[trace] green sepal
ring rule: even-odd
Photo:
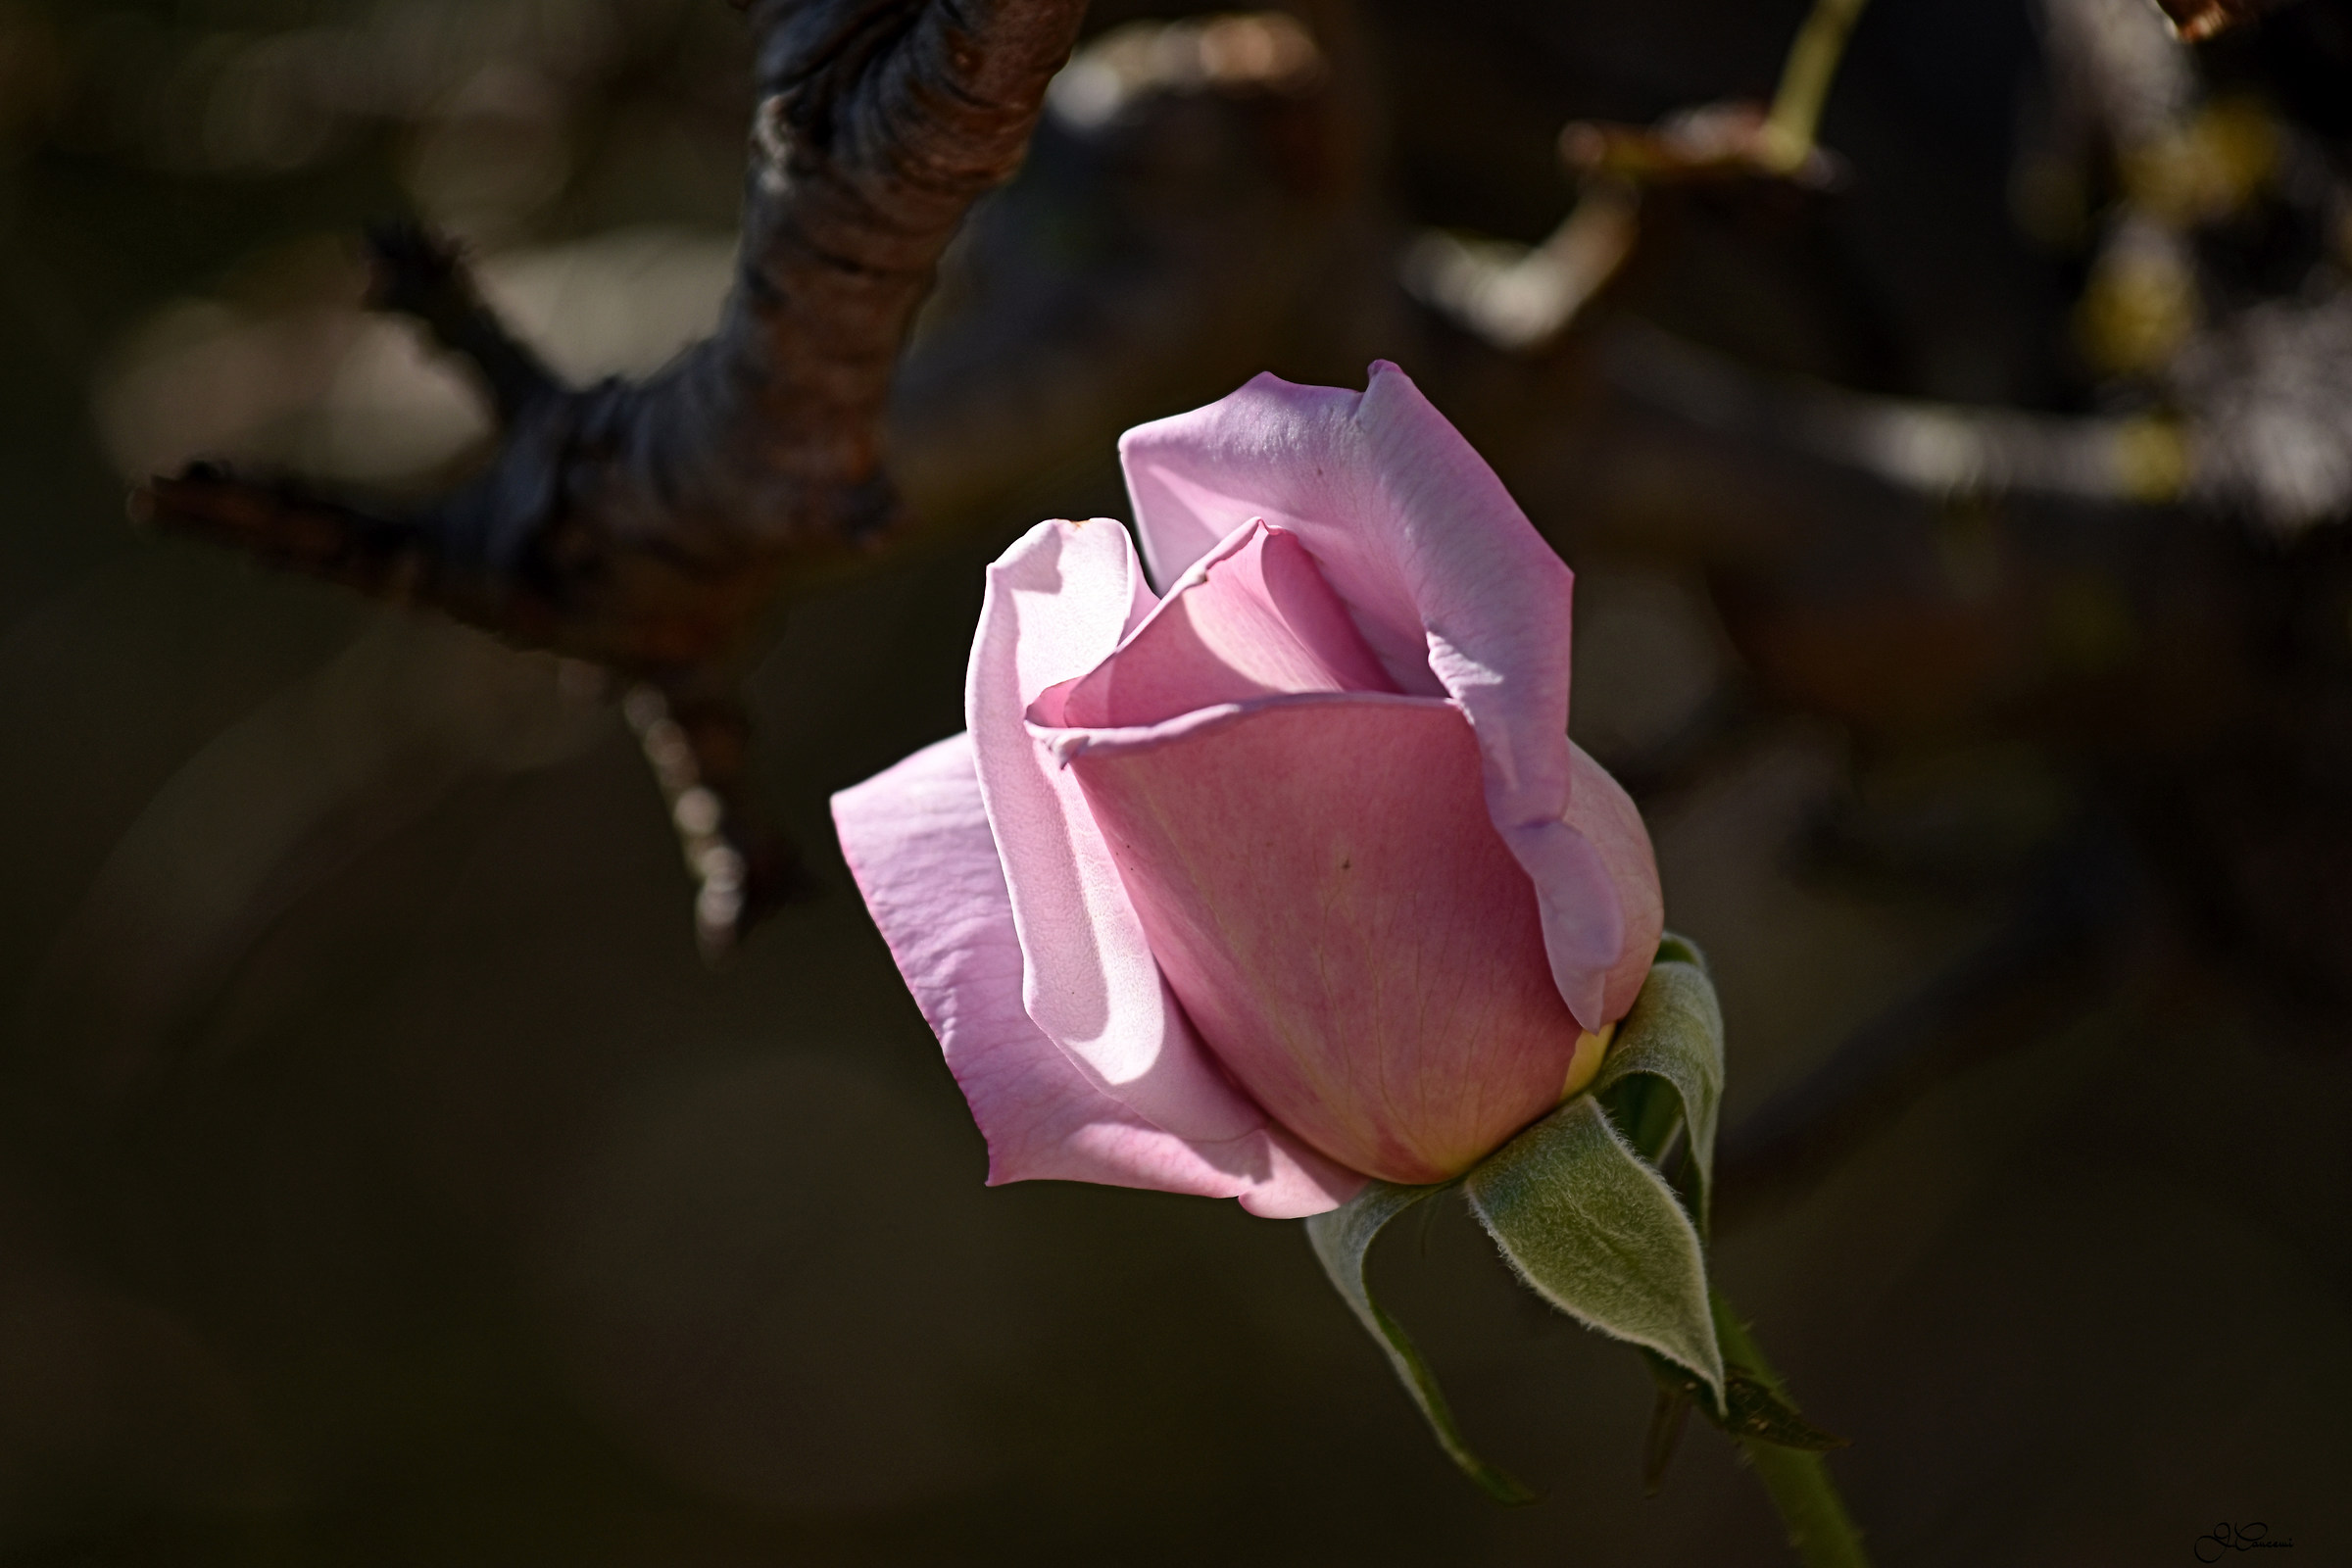
[[[1689,1371],[1653,1351],[1642,1351],[1660,1392],[1644,1455],[1644,1485],[1654,1493],[1679,1435],[1683,1413],[1694,1403],[1710,1422],[1735,1439],[1810,1452],[1822,1452],[1848,1446],[1849,1441],[1812,1425],[1802,1416],[1769,1368],[1748,1365],[1742,1352],[1753,1344],[1720,1293],[1711,1293],[1711,1307],[1725,1353],[1725,1409],[1719,1414],[1707,1404],[1704,1385]]]
[[[1474,1168],[1463,1183],[1472,1208],[1517,1273],[1545,1299],[1589,1326],[1660,1354],[1698,1378],[1719,1409],[1723,1391],[1723,1363],[1710,1311],[1701,1242],[1689,1213],[1660,1173],[1635,1152],[1593,1096],[1583,1093],[1532,1126]]]
[[[1660,1388],[1660,1409],[1656,1421],[1666,1421],[1672,1405],[1695,1405],[1708,1421],[1736,1439],[1763,1442],[1779,1446],[1817,1452],[1847,1446],[1850,1441],[1811,1425],[1785,1396],[1748,1367],[1728,1359],[1725,1364],[1725,1413],[1719,1416],[1709,1405],[1704,1385],[1697,1377],[1664,1357],[1645,1350],[1645,1358]],[[1656,1469],[1660,1474],[1671,1455],[1671,1441],[1667,1452],[1656,1456]],[[1653,1430],[1652,1448],[1659,1442]]]
[[[1679,1127],[1687,1129],[1693,1187],[1690,1209],[1700,1236],[1707,1234],[1719,1110],[1725,1073],[1724,1033],[1720,1007],[1701,955],[1692,943],[1670,934],[1661,941],[1658,956],[1632,1009],[1620,1025],[1591,1090],[1603,1101],[1636,1152],[1656,1166]]]
[[[1372,1298],[1364,1270],[1370,1248],[1383,1229],[1404,1211],[1449,1185],[1405,1187],[1373,1180],[1348,1204],[1305,1220],[1309,1240],[1330,1280],[1382,1349],[1430,1425],[1442,1447],[1463,1473],[1498,1501],[1515,1504],[1537,1501],[1536,1494],[1509,1475],[1479,1457],[1467,1445],[1435,1377],[1403,1329]]]
[[[1777,1387],[1745,1365],[1726,1363],[1707,1284],[1703,1254],[1724,1067],[1722,1019],[1703,956],[1691,942],[1667,934],[1635,1005],[1620,1025],[1593,1084],[1494,1152],[1462,1180],[1471,1207],[1520,1277],[1561,1311],[1642,1349],[1661,1393],[1644,1453],[1644,1481],[1654,1491],[1677,1446],[1690,1405],[1735,1437],[1800,1448],[1821,1449],[1842,1442],[1806,1424]],[[1533,1500],[1534,1494],[1468,1448],[1433,1375],[1400,1326],[1373,1301],[1363,1270],[1369,1250],[1383,1227],[1446,1186],[1404,1187],[1374,1181],[1348,1205],[1306,1221],[1309,1238],[1330,1279],[1385,1352],[1449,1457],[1486,1492],[1509,1503]],[[1687,1133],[1690,1193],[1688,1203],[1658,1167],[1679,1132]]]
[[[1711,969],[1698,946],[1690,939],[1673,932],[1663,932],[1652,962],[1682,962],[1697,968],[1711,979]]]

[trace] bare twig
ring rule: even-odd
[[[588,659],[652,687],[677,715],[699,777],[740,779],[743,728],[732,680],[762,614],[795,574],[875,544],[902,511],[884,473],[882,427],[894,364],[943,251],[972,201],[1018,167],[1053,74],[1070,54],[1084,0],[751,0],[759,90],[737,282],[716,333],[651,380],[565,389],[483,307],[454,251],[410,227],[374,234],[378,305],[416,317],[483,374],[500,420],[502,443],[484,469],[460,490],[420,508],[376,511],[320,497],[298,485],[200,465],[140,491],[133,512],[161,528],[234,546],[279,565],[445,611],[514,641]],[[725,849],[699,859],[743,871],[732,923],[739,927],[776,893],[781,864],[719,790],[721,820],[686,837]],[[703,877],[705,916],[726,904]]]
[[[1762,374],[1661,331],[1630,320],[1613,324],[1599,337],[1597,361],[1603,374],[1619,394],[1718,434],[1747,438],[1868,473],[1886,484],[1936,498],[2028,495],[2117,505],[2177,501],[2186,494],[2192,478],[2188,441],[2179,424],[2156,416],[2070,416],[1887,397]]]
[[[1548,239],[1531,249],[1431,232],[1403,257],[1405,287],[1494,345],[1513,352],[1536,352],[1554,342],[1624,266],[1640,238],[1643,187],[1761,178],[1821,190],[1838,182],[1842,166],[1816,143],[1818,122],[1851,29],[1867,0],[1818,0],[1788,55],[1778,94],[1770,108],[1746,101],[1710,104],[1680,112],[1651,126],[1575,121],[1558,139],[1562,160],[1580,178],[1579,204]]]
[[[1721,434],[1750,438],[1870,474],[1894,487],[1934,498],[2039,497],[2120,508],[2196,501],[2242,516],[2285,537],[2352,511],[2352,296],[2339,291],[2312,302],[2275,302],[2248,309],[2192,344],[2174,380],[2175,410],[2111,416],[2068,416],[1888,397],[1759,374],[1724,358],[1631,320],[1600,333],[1597,364],[1618,393]]]
[[[1801,167],[1814,152],[1818,125],[1851,31],[1868,0],[1816,0],[1788,53],[1764,130],[1768,157],[1780,168],[1791,172]]]
[[[1639,235],[1640,194],[1637,185],[1610,175],[1588,178],[1575,210],[1542,244],[1531,248],[1466,238],[1437,229],[1423,233],[1403,254],[1401,278],[1406,288],[1495,346],[1510,351],[1532,350],[1553,341],[1622,266]]]
[[[366,237],[374,268],[368,304],[376,310],[410,316],[425,326],[446,350],[473,364],[486,382],[499,422],[511,426],[527,408],[561,391],[557,377],[534,351],[514,339],[484,302],[456,255],[417,224],[402,221],[376,225]]]

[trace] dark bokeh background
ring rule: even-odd
[[[1727,1208],[1717,1266],[1815,1419],[1855,1439],[1836,1467],[1886,1564],[2175,1562],[2218,1520],[2265,1520],[2304,1567],[2352,1560],[2352,1324],[2340,896],[2352,601],[2332,519],[2286,534],[2225,507],[2087,508],[1907,495],[1615,402],[1576,352],[1525,368],[1380,282],[1421,227],[1533,243],[1569,211],[1558,127],[1768,91],[1803,7],[1779,0],[1303,7],[1327,63],[1308,87],[1147,79],[1106,126],[1061,112],[955,267],[908,383],[903,471],[933,526],[918,550],[790,607],[754,683],[766,800],[827,877],[715,973],[695,953],[687,886],[654,782],[596,673],[131,530],[122,502],[137,475],[214,450],[398,492],[460,467],[484,428],[474,391],[399,326],[361,315],[356,226],[410,210],[466,238],[498,302],[569,373],[651,368],[710,319],[725,281],[747,107],[742,22],[717,0],[5,0],[0,37],[0,1556],[12,1563],[1771,1563],[1785,1559],[1761,1493],[1702,1430],[1651,1500],[1636,1473],[1650,1392],[1639,1363],[1521,1295],[1458,1213],[1387,1245],[1377,1272],[1481,1443],[1548,1500],[1502,1511],[1451,1474],[1290,1226],[1204,1201],[1067,1186],[983,1189],[981,1143],[830,848],[825,796],[955,728],[983,563],[1037,515],[1123,512],[1107,434],[1270,368],[1336,380],[1390,353],[1483,443],[1579,569],[1577,736],[1642,788],[1676,924],[1713,956],[1732,1031]],[[2020,201],[2059,97],[2038,5],[1878,0],[1824,125],[1849,175],[1831,197],[1738,191],[1666,203],[1611,309],[1748,366],[1880,393],[2091,416],[2145,400],[2081,324],[2103,193]],[[2328,159],[2346,11],[2313,0],[2209,61]],[[2238,242],[2217,265],[2246,300],[2327,297],[2352,229]]]

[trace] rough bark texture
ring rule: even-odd
[[[716,832],[693,833],[709,803],[687,807],[680,819],[703,890],[703,936],[717,945],[795,879],[783,854],[751,829],[733,677],[758,621],[794,569],[873,545],[901,514],[884,469],[882,424],[894,365],[944,250],[972,202],[1018,168],[1053,75],[1070,54],[1085,0],[754,0],[759,90],[736,284],[717,331],[657,377],[566,389],[486,311],[452,250],[413,227],[373,234],[377,307],[415,316],[484,375],[502,426],[502,444],[484,471],[452,495],[404,515],[378,515],[283,480],[249,478],[204,464],[139,491],[133,512],[159,527],[238,547],[266,561],[374,594],[430,605],[515,642],[583,658],[650,687],[678,716],[692,754],[653,759],[672,803],[699,786],[721,809]]]

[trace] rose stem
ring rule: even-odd
[[[1739,1440],[1744,1455],[1769,1494],[1801,1562],[1808,1568],[1868,1568],[1860,1534],[1830,1476],[1824,1454],[1786,1447],[1756,1440]],[[1785,1399],[1787,1392],[1746,1328],[1720,1291],[1711,1294],[1712,1312],[1724,1360],[1746,1368]]]

